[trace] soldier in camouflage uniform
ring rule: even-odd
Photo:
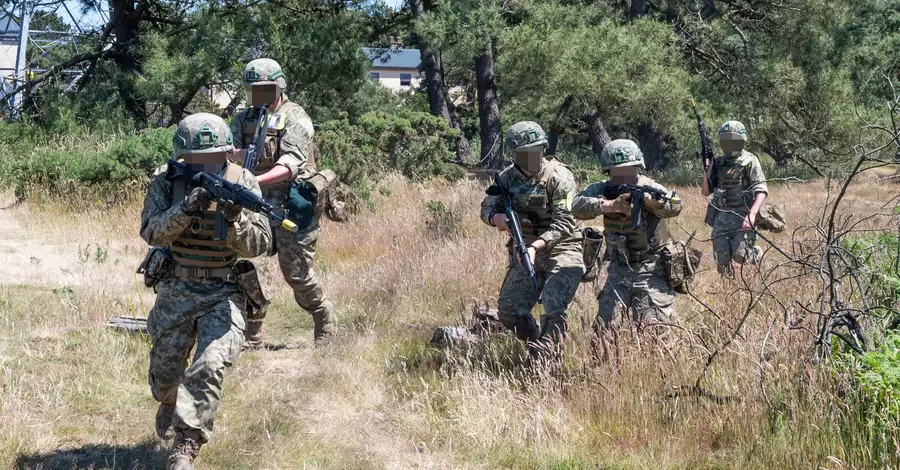
[[[722,275],[733,276],[732,261],[742,264],[756,264],[760,255],[760,248],[755,246],[756,236],[755,228],[757,216],[765,201],[768,191],[766,181],[758,158],[744,149],[747,139],[747,131],[744,125],[736,121],[728,121],[719,129],[719,141],[724,154],[713,161],[708,170],[703,182],[702,192],[705,197],[713,194],[711,210],[715,216],[712,226],[713,248],[718,270]]]
[[[302,107],[289,100],[286,92],[286,79],[280,65],[272,59],[256,59],[247,64],[243,73],[243,83],[247,88],[251,106],[234,117],[231,126],[237,148],[246,149],[258,128],[261,109],[264,105],[268,110],[265,135],[259,137],[259,144],[265,147],[257,166],[253,171],[263,189],[263,198],[279,208],[289,196],[292,182],[301,179],[305,179],[316,172],[312,154],[314,129],[310,118]],[[300,307],[312,315],[314,322],[314,338],[317,345],[322,344],[333,332],[334,306],[327,298],[318,279],[315,259],[318,234],[318,221],[314,218],[310,225],[293,234],[278,225],[273,225],[274,244],[282,274],[294,293],[295,300]],[[262,325],[266,313],[264,308],[254,312],[249,320],[246,346],[256,348],[263,344]],[[256,262],[258,268],[264,266],[265,262]]]
[[[572,200],[576,188],[573,173],[553,157],[545,157],[548,141],[542,128],[537,123],[526,121],[511,126],[506,134],[505,149],[515,162],[500,173],[500,180],[509,191],[513,207],[517,211],[541,292],[545,313],[539,326],[530,312],[538,300],[538,295],[512,247],[511,241],[507,246],[509,259],[507,274],[500,291],[498,303],[499,317],[504,326],[514,331],[519,338],[533,345],[548,346],[559,342],[566,330],[566,309],[573,298],[585,269],[582,253],[582,234],[580,226],[571,214]],[[489,196],[482,201],[481,218],[483,222],[505,232],[509,230],[503,202],[500,196]]]
[[[633,141],[620,139],[611,142],[604,147],[600,156],[600,163],[610,176],[609,180],[592,184],[575,198],[572,212],[578,219],[591,219],[602,215],[609,263],[607,282],[598,297],[599,307],[595,328],[598,332],[604,327],[616,328],[622,325],[624,315],[630,314],[630,318],[640,325],[648,321],[669,321],[674,314],[675,292],[669,283],[664,263],[661,259],[661,251],[668,238],[666,219],[679,215],[683,206],[678,199],[665,201],[656,200],[645,193],[641,224],[637,228],[633,228],[631,194],[625,193],[612,200],[603,197],[608,186],[623,184],[650,186],[669,191],[649,177],[638,174],[638,168],[644,168],[643,153]]]
[[[171,438],[173,429],[175,438],[167,469],[190,470],[201,445],[209,441],[222,392],[225,370],[235,362],[239,355],[244,335],[247,298],[237,284],[234,265],[238,257],[251,257],[266,253],[272,238],[268,220],[229,202],[225,210],[228,227],[226,240],[214,241],[215,212],[208,192],[185,178],[169,179],[165,166],[157,170],[150,184],[141,216],[140,236],[151,246],[169,246],[174,263],[174,271],[155,286],[158,296],[148,319],[148,328],[152,341],[150,355],[149,382],[153,397],[160,403],[156,419],[156,431],[161,438]],[[179,123],[174,139],[175,159],[182,159],[191,170],[218,174],[261,195],[256,178],[248,171],[228,161],[227,156],[233,149],[232,135],[226,123],[218,116],[202,113],[189,116]],[[187,367],[190,351],[196,346],[192,362]]]

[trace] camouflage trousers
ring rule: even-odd
[[[599,307],[594,329],[609,328],[617,328],[622,326],[624,316],[628,315],[636,323],[640,325],[650,320],[668,322],[674,315],[675,291],[669,284],[663,264],[658,255],[652,255],[648,260],[629,264],[621,264],[613,261],[609,264],[607,281],[597,298]]]
[[[743,230],[742,226],[746,211],[730,211],[722,210],[717,213],[712,229],[712,240],[714,256],[719,273],[728,275],[732,274],[732,261],[742,264],[756,264],[758,257],[758,251],[754,248],[757,236],[756,232],[752,230],[748,231]]]
[[[279,265],[284,279],[292,289],[296,303],[304,310],[312,315],[317,325],[326,324],[330,327],[334,319],[333,306],[326,296],[319,281],[315,259],[318,228],[308,232],[292,233],[279,226],[272,226]],[[255,259],[254,264],[260,271],[261,279],[269,279],[265,259],[261,260]],[[251,320],[256,321],[262,321],[266,313],[265,309],[259,312],[255,312]]]
[[[197,432],[204,443],[209,441],[222,394],[225,370],[237,361],[244,337],[246,298],[237,285],[216,280],[187,280],[172,278],[158,283],[156,302],[148,317],[148,328],[152,343],[150,352],[149,383],[153,397],[158,402],[175,406],[173,425],[176,432],[188,430]],[[193,360],[188,368],[188,357],[195,346]]]
[[[544,314],[539,327],[531,312],[538,300],[537,294],[525,269],[520,266],[513,249],[509,248],[509,262],[507,274],[500,291],[498,302],[498,315],[505,328],[512,329],[521,340],[537,340],[557,343],[566,331],[566,311],[576,292],[585,269],[583,260],[581,239],[561,241],[549,250],[538,251],[535,262],[535,270],[544,310]]]

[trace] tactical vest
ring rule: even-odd
[[[716,163],[716,168],[717,188],[724,191],[723,201],[714,201],[719,207],[733,209],[740,209],[749,207],[752,201],[748,196],[749,183],[746,172],[746,167],[752,162],[752,154],[747,152],[743,152],[738,156],[730,158],[726,156],[720,157]]]
[[[272,169],[280,156],[280,143],[285,133],[286,121],[286,114],[280,109],[267,113],[267,119],[265,141],[258,144],[263,146],[264,151],[253,173],[257,176],[261,175]],[[258,126],[260,109],[255,108],[251,108],[247,113],[242,130],[244,147],[252,141]],[[260,135],[260,140],[264,137]]]
[[[519,216],[524,238],[530,241],[537,239],[543,233],[551,227],[552,202],[548,187],[549,181],[554,171],[562,163],[555,159],[547,159],[542,170],[541,176],[537,185],[532,184],[516,179],[510,184],[508,189],[512,205]]]
[[[231,266],[236,262],[237,256],[236,252],[227,245],[227,240],[214,240],[214,233],[216,213],[215,201],[201,216],[194,217],[189,225],[170,246],[174,260],[180,265],[185,267],[222,268]],[[193,189],[190,179],[172,180],[173,188],[172,202],[181,201],[189,191]],[[242,173],[242,167],[228,161],[224,177],[229,182],[237,183]],[[233,228],[229,226],[227,231],[231,232]]]
[[[620,235],[625,237],[625,247],[629,261],[641,261],[645,259],[667,243],[668,237],[667,221],[657,217],[645,208],[640,227],[632,228],[633,223],[631,214],[626,214],[614,212],[603,214],[604,234],[609,235]]]

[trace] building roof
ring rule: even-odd
[[[410,69],[418,69],[420,62],[420,51],[416,49],[375,48],[370,48],[364,47],[362,50],[363,54],[373,62],[373,69],[389,68]]]
[[[16,18],[12,17],[5,13],[0,12],[0,35],[18,34],[21,29]]]

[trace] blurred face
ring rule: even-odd
[[[635,184],[637,180],[638,168],[637,166],[627,166],[625,167],[614,167],[609,169],[610,181],[614,184]]]
[[[247,87],[248,97],[250,105],[254,107],[259,107],[266,106],[276,101],[280,94],[280,90],[276,84],[266,84],[262,85],[251,85]]]
[[[228,154],[227,152],[217,152],[213,153],[184,153],[180,156],[183,160],[185,165],[193,172],[219,173],[225,165]]]
[[[543,148],[528,149],[516,150],[513,155],[514,161],[521,171],[528,176],[532,176],[541,170],[543,161]]]
[[[723,152],[728,153],[736,153],[740,152],[744,149],[746,142],[741,139],[727,139],[719,138],[720,146]]]

